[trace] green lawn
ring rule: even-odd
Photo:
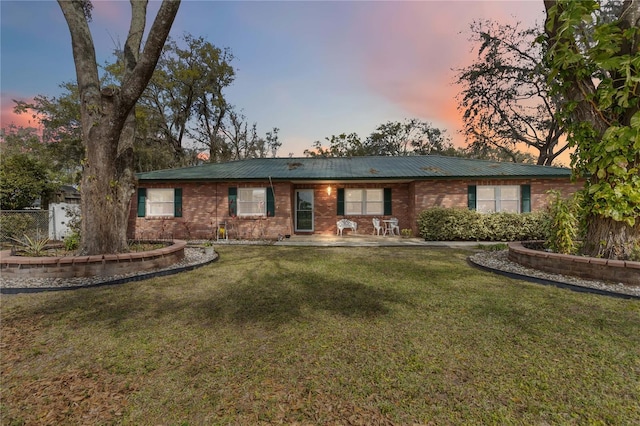
[[[221,246],[220,261],[188,273],[106,288],[2,297],[1,424],[137,424],[160,425],[249,424],[561,424],[640,424],[640,302],[574,292],[512,280],[475,269],[465,263],[469,251],[426,248],[305,248],[270,246]]]

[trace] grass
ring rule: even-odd
[[[192,272],[113,287],[28,295],[2,296],[2,387],[0,412],[3,424],[146,424],[153,425],[254,424],[633,424],[640,424],[640,302],[579,293],[512,280],[468,267],[464,250],[421,248],[304,248],[269,246],[220,246],[220,261]]]

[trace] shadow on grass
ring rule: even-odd
[[[280,275],[266,275],[255,281],[225,288],[222,292],[193,306],[193,313],[204,319],[215,322],[222,319],[228,321],[239,323],[251,322],[282,323],[309,315],[313,311],[324,311],[347,317],[358,317],[363,318],[374,317],[388,314],[395,303],[407,303],[407,297],[395,290],[366,285],[346,279],[334,279],[322,278],[310,273],[298,273],[285,279]]]
[[[346,317],[370,318],[389,314],[394,303],[408,303],[409,296],[394,289],[371,286],[348,279],[332,279],[312,273],[302,272],[287,275],[279,273],[261,275],[240,281],[221,284],[217,282],[209,283],[195,271],[184,275],[178,284],[166,280],[159,285],[153,281],[126,284],[118,287],[99,289],[87,289],[49,294],[49,298],[34,306],[14,311],[11,315],[15,321],[34,315],[44,315],[52,320],[61,319],[72,322],[77,326],[92,323],[118,329],[123,322],[156,321],[176,321],[190,323],[197,322],[209,324],[230,323],[260,323],[264,325],[276,325],[306,317],[312,317],[314,311],[323,311]]]

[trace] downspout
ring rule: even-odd
[[[219,238],[219,231],[218,212],[218,205],[219,201],[218,196],[218,182],[216,182],[215,189],[215,240],[217,241]]]

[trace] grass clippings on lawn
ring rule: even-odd
[[[520,282],[470,268],[465,261],[468,251],[427,248],[305,248],[269,246],[221,246],[220,261],[191,272],[113,287],[2,297],[1,406],[2,424],[148,424],[152,425],[249,424],[593,424],[640,424],[640,303]]]

